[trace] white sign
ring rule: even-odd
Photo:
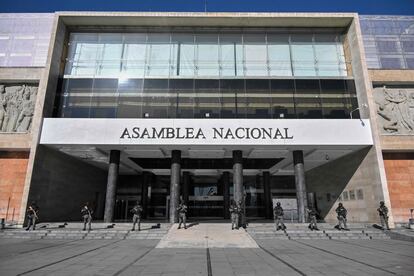
[[[368,120],[334,119],[78,119],[56,118],[44,118],[40,144],[105,145],[233,145],[367,145],[373,145],[370,124]]]

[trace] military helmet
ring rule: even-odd
[[[277,202],[276,205],[279,206],[282,204],[279,202]]]
[[[341,207],[344,205],[341,203],[339,203],[338,206]]]

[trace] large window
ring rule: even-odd
[[[68,79],[64,80],[60,98],[59,117],[78,118],[223,118],[260,118],[265,119],[272,118],[277,119],[300,118],[349,118],[349,113],[358,106],[354,82],[350,80],[340,79],[233,79],[171,79],[161,78],[127,79],[97,78],[93,79]],[[359,114],[353,113],[355,119]]]
[[[334,33],[330,34],[290,34],[261,32],[257,33],[132,33],[128,34],[116,33],[71,33],[65,73],[65,77],[78,77],[82,76],[138,78],[144,77],[167,77],[171,78],[190,77],[279,77],[292,76],[296,77],[319,76],[323,77],[338,76],[346,76],[347,72],[342,43],[342,35]],[[411,48],[407,43],[406,48]]]

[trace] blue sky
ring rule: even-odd
[[[205,8],[205,1],[207,1],[207,11],[216,12],[225,11],[248,12],[346,12],[357,12],[361,14],[383,14],[406,15],[414,15],[414,0],[0,0],[0,12],[43,12],[66,11],[188,11],[203,12]]]

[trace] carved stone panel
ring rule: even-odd
[[[381,134],[406,135],[414,135],[414,89],[409,89],[387,88],[378,88],[374,89],[374,98],[376,105],[377,119]]]
[[[0,132],[29,132],[31,127],[34,112],[37,93],[37,87],[28,85],[6,85],[0,84]]]

